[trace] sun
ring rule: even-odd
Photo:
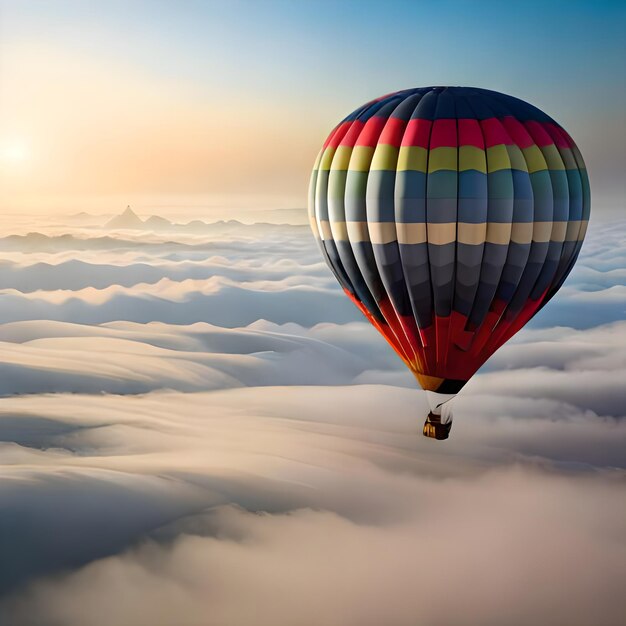
[[[6,165],[17,166],[24,164],[30,159],[30,150],[26,141],[21,139],[11,139],[0,143],[0,161]]]

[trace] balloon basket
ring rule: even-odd
[[[430,411],[424,424],[423,431],[424,436],[438,440],[445,440],[449,438],[452,423],[451,421],[445,422],[441,422],[441,415],[437,415]]]

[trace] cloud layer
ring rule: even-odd
[[[182,610],[189,624],[248,624],[254,611],[262,624],[377,624],[385,614],[389,623],[526,623],[619,623],[622,600],[619,592],[625,556],[623,477],[626,424],[555,403],[515,401],[510,408],[479,398],[467,398],[452,439],[445,448],[420,436],[418,419],[426,410],[421,391],[377,386],[264,388],[190,394],[156,392],[144,397],[87,396],[24,397],[5,400],[2,423],[21,433],[22,441],[4,446],[2,537],[13,535],[6,554],[19,566],[3,584],[76,566],[76,572],[34,583],[3,604],[6,617],[20,623],[85,624],[122,624],[126,623],[171,624]],[[560,410],[558,419],[541,424],[546,408]],[[602,458],[586,451],[587,447],[605,449]],[[516,622],[506,622],[514,610]]]
[[[626,428],[623,224],[594,227],[575,271],[560,294],[522,332],[492,358],[456,399],[453,437],[437,443],[420,435],[427,401],[399,360],[342,294],[323,265],[308,231],[286,225],[197,235],[99,232],[56,225],[38,235],[0,238],[0,623],[15,626],[135,626],[186,625],[359,626],[578,624],[618,625],[626,609],[621,588],[626,569]]]
[[[209,232],[198,236],[169,235],[131,231],[103,235],[47,234],[9,235],[0,239],[0,250],[5,255],[0,282],[0,323],[34,319],[48,319],[87,324],[100,324],[121,319],[143,323],[158,321],[176,324],[188,324],[205,321],[230,328],[247,325],[261,318],[281,324],[292,321],[308,327],[320,322],[344,323],[361,319],[319,259],[319,253],[309,232],[304,227],[266,224],[260,227],[240,225],[239,230]],[[593,225],[575,270],[562,290],[531,322],[531,327],[565,326],[582,329],[625,319],[626,313],[624,222]]]

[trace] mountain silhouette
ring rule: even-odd
[[[179,223],[173,222],[168,219],[157,215],[153,215],[143,220],[128,206],[123,213],[108,220],[101,228],[108,230],[136,230],[173,233],[216,234],[225,234],[240,231],[259,233],[268,232],[283,227],[293,229],[300,229],[308,226],[262,222],[247,224],[234,219],[206,222],[196,219],[186,223]]]
[[[105,228],[114,229],[141,229],[144,227],[144,223],[133,211],[130,206],[128,206],[123,213],[114,217],[105,224]]]
[[[149,229],[156,230],[164,229],[169,230],[174,224],[167,219],[157,215],[154,215],[149,218],[143,222],[143,225]]]

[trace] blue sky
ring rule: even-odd
[[[23,64],[20,58],[30,50],[37,60],[34,72],[45,74],[58,53],[89,68],[72,83],[81,85],[79,94],[69,89],[66,107],[84,116],[85,76],[91,76],[96,89],[102,76],[128,75],[130,82],[153,85],[151,93],[173,95],[214,120],[230,109],[247,118],[251,127],[243,131],[250,142],[236,145],[260,155],[265,152],[268,172],[255,177],[253,160],[242,164],[235,153],[220,159],[220,168],[241,172],[229,185],[190,183],[191,194],[227,196],[242,191],[252,200],[254,192],[303,204],[308,167],[326,133],[339,119],[366,100],[396,89],[429,84],[477,85],[513,94],[532,102],[559,120],[578,142],[590,168],[594,195],[604,210],[616,207],[624,193],[626,81],[623,68],[626,51],[626,6],[617,2],[537,2],[515,3],[450,1],[436,2],[239,2],[34,2],[0,2],[2,14],[0,61],[9,70]],[[94,179],[93,193],[180,194],[184,184],[153,185],[143,178],[127,185],[98,185]],[[289,140],[280,153],[253,129],[266,126],[271,141],[271,125],[281,126]],[[216,155],[189,156],[189,171],[215,169]],[[93,134],[92,144],[97,145],[101,125],[87,118],[80,131]],[[121,113],[118,125],[138,126],[131,113]],[[137,98],[120,84],[119,98],[128,98],[130,110]],[[158,125],[173,129],[177,123],[164,112]],[[72,195],[68,185],[59,183],[51,193]],[[0,88],[9,93],[21,88],[0,79]],[[68,115],[68,137],[71,144],[75,115]],[[106,89],[117,91],[110,80]],[[38,98],[45,109],[47,97]]]

